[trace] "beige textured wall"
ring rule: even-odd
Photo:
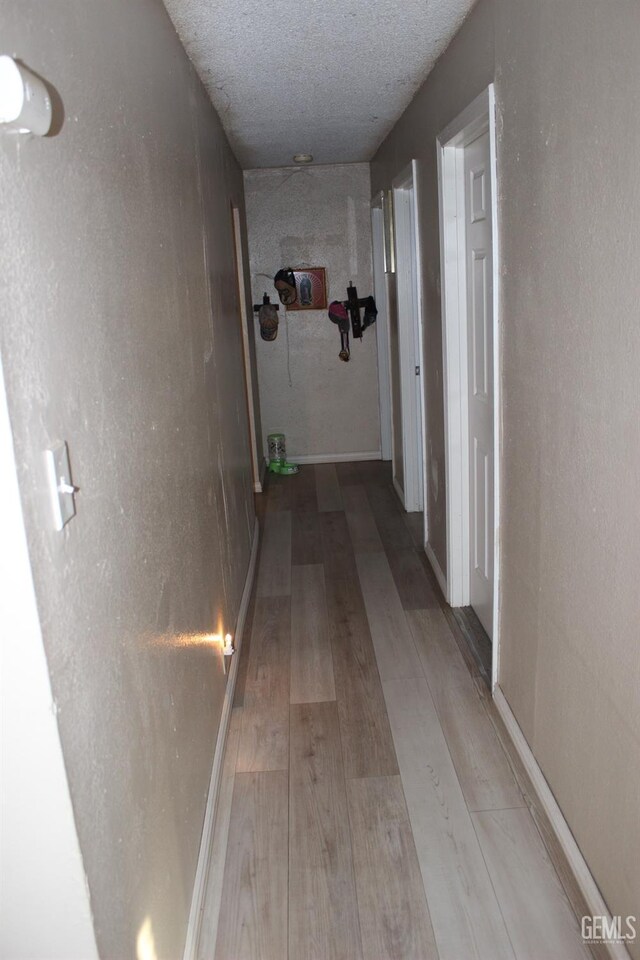
[[[254,517],[236,295],[230,202],[243,203],[243,179],[214,113],[159,0],[117,0],[100,4],[9,0],[3,4],[3,45],[55,85],[65,110],[56,135],[44,139],[3,136],[0,142],[0,205],[1,347],[36,591],[65,759],[101,957],[134,957],[138,932],[149,919],[158,957],[180,957],[182,951],[225,682],[219,652],[200,640],[220,623],[233,626],[247,569]],[[52,532],[44,488],[42,451],[58,438],[68,440],[79,513],[63,533]]]
[[[640,99],[640,16],[634,0],[567,0],[563,1],[481,0],[419,94],[380,149],[372,165],[372,189],[383,187],[413,157],[420,159],[428,361],[427,398],[431,453],[444,484],[439,270],[435,134],[495,77],[498,104],[503,352],[503,398],[502,655],[500,683],[613,913],[640,915],[640,687],[639,600],[640,402],[637,367],[640,354],[640,326],[637,321],[640,198],[636,160],[640,153],[640,118],[630,106]],[[438,558],[444,560],[444,511],[430,493],[431,529]]]
[[[350,363],[339,361],[340,339],[338,328],[329,319],[326,311],[290,311],[288,316],[291,386],[288,377],[285,311],[281,305],[279,331],[275,342],[261,340],[256,319],[258,368],[263,437],[276,430],[286,434],[288,455],[310,456],[380,451],[380,440],[376,334],[370,327],[360,342],[352,339]],[[328,301],[346,298],[346,287],[352,279],[362,297],[373,293],[370,212],[370,187],[368,163],[304,168],[280,168],[244,172],[254,303],[261,303],[265,290],[278,303],[272,279],[279,268],[290,266],[324,266],[327,271]]]

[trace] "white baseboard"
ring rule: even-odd
[[[448,599],[448,587],[447,580],[443,572],[431,545],[427,542],[424,549],[431,566],[443,593],[445,599]]]
[[[244,627],[254,581],[257,557],[259,536],[259,523],[255,519],[254,530],[250,560],[240,605],[234,637],[235,652],[231,660],[212,767],[199,854],[194,884],[183,960],[195,960],[203,908],[221,775],[227,736],[233,701]]]
[[[496,685],[493,694],[494,703],[514,747],[536,792],[538,802],[546,815],[571,871],[588,907],[591,916],[611,917],[609,910],[557,802],[499,685]],[[618,943],[598,944],[600,949],[607,951],[611,960],[631,960],[625,945]]]
[[[376,451],[324,454],[300,455],[301,456],[287,454],[287,459],[291,462],[301,464],[314,464],[344,462],[364,461],[381,460],[381,454],[379,450]]]

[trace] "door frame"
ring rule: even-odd
[[[385,242],[382,191],[371,201],[372,256],[374,293],[378,314],[375,326],[377,346],[377,362],[380,420],[381,460],[386,461],[392,460],[393,440],[393,429],[391,405],[391,377],[388,316],[388,292],[384,260],[385,260],[384,246]]]
[[[499,248],[495,105],[495,86],[491,84],[437,136],[437,146],[441,267],[445,430],[446,514],[447,561],[446,598],[451,606],[468,606],[470,593],[469,580],[469,475],[467,343],[467,289],[466,285],[464,147],[485,131],[489,131],[492,198],[493,357],[494,365],[493,407],[494,451],[494,549],[492,690],[496,687],[499,671],[500,634],[500,593],[501,419],[501,350],[499,296]]]
[[[404,489],[400,491],[405,509],[409,512],[423,510],[425,520],[423,542],[427,541],[426,502],[426,454],[427,442],[424,379],[424,354],[421,238],[419,224],[418,162],[414,159],[392,182],[394,228],[396,259],[396,273],[402,433],[404,468]],[[408,284],[403,281],[403,264],[413,264],[416,302],[411,304],[410,299],[412,295]],[[414,322],[410,335],[400,322],[400,317],[413,314]],[[421,370],[418,378],[413,371],[416,366]],[[411,243],[411,229],[413,225],[413,243]]]
[[[261,493],[262,489],[259,452],[254,404],[254,389],[251,365],[251,355],[248,328],[253,316],[249,314],[247,303],[245,281],[245,267],[242,240],[242,226],[240,208],[232,202],[231,207],[232,225],[239,317],[241,332],[245,392],[246,398],[249,432],[249,441],[254,492]]]

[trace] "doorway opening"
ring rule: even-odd
[[[473,626],[470,646],[484,649],[484,659],[490,658],[491,688],[497,683],[499,660],[499,525],[500,405],[498,295],[497,267],[498,259],[495,117],[494,89],[492,84],[438,136],[438,157],[443,308],[443,332],[447,501],[447,600]]]
[[[393,207],[396,261],[396,277],[401,418],[402,430],[402,484],[398,480],[398,472],[394,461],[394,484],[407,512],[424,512],[426,471],[424,426],[426,422],[423,371],[422,299],[420,285],[420,243],[418,223],[417,164],[415,160],[393,181]],[[427,540],[426,519],[423,542]]]

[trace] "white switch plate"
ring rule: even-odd
[[[65,525],[76,513],[74,494],[77,489],[72,483],[67,443],[63,442],[50,449],[45,451],[47,470],[55,529],[61,531]]]

